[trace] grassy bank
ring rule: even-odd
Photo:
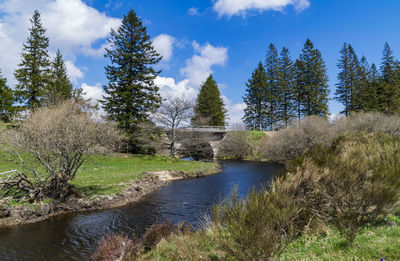
[[[76,177],[71,183],[77,187],[79,191],[84,193],[85,196],[100,195],[106,195],[120,193],[126,187],[128,183],[143,176],[143,172],[150,172],[163,170],[180,171],[191,173],[198,173],[202,172],[207,173],[214,171],[215,163],[196,162],[186,161],[156,156],[130,155],[122,154],[114,154],[103,156],[94,156],[84,163],[84,164],[78,172]],[[0,160],[0,172],[16,169],[19,169],[19,166],[4,160]]]
[[[386,258],[386,260],[400,260],[400,217],[390,216],[387,221],[379,225],[363,228],[359,233],[353,247],[349,246],[347,241],[341,237],[339,233],[333,229],[328,229],[323,233],[318,233],[302,236],[288,246],[278,260],[380,260]],[[155,250],[145,254],[143,260],[162,260],[166,261],[179,260],[230,260],[222,245],[217,232],[213,229],[210,230],[174,236],[160,242]]]

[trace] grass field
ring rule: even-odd
[[[210,163],[178,160],[155,156],[132,155],[118,154],[103,156],[93,156],[87,161],[84,164],[78,172],[76,177],[71,183],[87,196],[98,195],[106,195],[120,193],[127,184],[126,183],[143,176],[142,173],[147,172],[165,170],[170,170],[190,172],[211,172],[214,168],[216,164]],[[9,170],[18,169],[18,166],[4,159],[0,161],[0,173]]]

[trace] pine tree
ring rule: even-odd
[[[5,78],[2,77],[1,72],[0,73],[0,121],[7,122],[11,120],[13,115],[15,111],[15,108],[13,107],[14,99],[14,94],[12,89],[7,86],[7,82]]]
[[[27,43],[23,45],[22,55],[22,60],[18,67],[20,68],[15,71],[15,77],[19,83],[16,86],[16,93],[19,101],[25,104],[30,109],[34,110],[42,105],[42,97],[49,82],[49,57],[48,52],[49,40],[45,35],[46,30],[42,26],[39,12],[36,9],[31,20],[32,27],[29,29],[30,35],[27,40]]]
[[[400,86],[399,67],[399,63],[395,59],[392,51],[388,43],[385,43],[382,60],[381,67],[381,79],[377,91],[378,102],[380,111],[388,113],[400,112]]]
[[[303,87],[304,79],[303,70],[304,72],[303,63],[298,59],[297,59],[294,64],[295,85],[294,88],[294,97],[296,116],[299,121],[302,117],[302,113],[304,110],[303,106],[305,98],[306,93],[304,88]]]
[[[267,53],[265,63],[265,67],[267,78],[267,83],[266,88],[267,86],[266,102],[265,102],[268,106],[268,112],[267,123],[269,126],[271,131],[275,130],[276,126],[278,122],[278,107],[279,105],[278,94],[279,65],[280,67],[279,61],[278,52],[274,45],[270,43]]]
[[[279,60],[280,64],[279,68],[278,85],[278,121],[282,123],[287,128],[289,121],[293,119],[295,116],[296,103],[295,102],[295,84],[294,67],[293,63],[291,59],[289,50],[285,46],[281,51]]]
[[[73,86],[68,76],[66,67],[61,53],[58,49],[56,55],[54,59],[51,63],[51,79],[47,89],[45,93],[44,98],[47,104],[52,105],[56,105],[66,100],[72,99],[74,95]]]
[[[318,49],[314,49],[314,46],[310,39],[307,39],[299,59],[296,65],[297,86],[297,90],[301,92],[301,114],[305,116],[314,115],[324,117],[328,117],[328,95],[329,93],[327,71],[326,66]]]
[[[225,126],[227,118],[227,112],[224,103],[222,99],[217,85],[211,74],[207,79],[202,85],[199,92],[194,109],[194,117],[192,121],[193,125],[219,126]]]
[[[243,119],[247,126],[251,128],[262,130],[266,127],[266,119],[268,115],[267,106],[265,103],[266,99],[266,73],[263,65],[260,61],[257,68],[253,72],[251,77],[246,84],[246,93],[243,99],[246,106],[244,110],[245,115],[244,115]]]
[[[106,49],[105,57],[110,59],[111,64],[105,67],[107,79],[110,81],[104,88],[106,94],[101,102],[109,120],[117,121],[119,127],[129,133],[133,133],[136,127],[140,123],[149,122],[149,112],[155,111],[159,107],[161,102],[161,98],[159,94],[159,88],[154,84],[154,80],[159,72],[154,70],[152,66],[156,64],[160,61],[161,57],[155,50],[146,29],[141,20],[132,9],[124,16],[121,25],[116,32],[112,28],[109,40],[110,48]]]
[[[361,96],[362,88],[364,88],[367,83],[365,72],[362,67],[358,58],[352,46],[345,43],[343,47],[340,52],[341,53],[341,57],[338,62],[338,68],[341,70],[338,75],[338,79],[339,81],[336,85],[335,99],[339,100],[344,105],[344,109],[342,112],[347,116],[353,111],[358,111],[362,109],[361,100]]]
[[[360,97],[361,107],[362,111],[367,112],[374,111],[378,111],[379,107],[378,108],[377,88],[379,81],[379,74],[376,68],[375,64],[369,65],[367,59],[363,56],[360,61],[361,61],[361,68],[363,79],[363,86],[361,90]]]

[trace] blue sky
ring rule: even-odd
[[[232,123],[240,120],[243,107],[242,99],[245,89],[245,84],[259,61],[263,61],[269,43],[274,43],[279,50],[284,46],[289,47],[293,59],[297,58],[306,38],[310,38],[321,52],[327,65],[332,99],[336,82],[337,70],[336,65],[340,49],[344,42],[351,43],[359,55],[365,55],[369,61],[379,64],[384,43],[388,41],[396,55],[400,55],[400,20],[398,16],[400,9],[400,1],[396,0],[379,1],[375,0],[196,0],[189,1],[173,0],[0,0],[0,68],[11,86],[15,83],[12,74],[18,63],[22,44],[28,35],[29,19],[36,8],[41,12],[44,26],[48,29],[47,33],[50,38],[50,52],[52,56],[58,48],[64,53],[70,74],[75,86],[84,88],[88,96],[100,98],[102,91],[101,86],[107,82],[104,73],[104,67],[109,61],[102,56],[109,29],[118,27],[121,17],[131,9],[135,10],[145,23],[157,49],[164,55],[164,59],[157,67],[163,70],[156,82],[161,88],[162,95],[183,94],[195,97],[200,84],[211,72],[217,81],[226,100]],[[331,99],[329,104],[331,114],[337,114],[341,109],[341,105]]]

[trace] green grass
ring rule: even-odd
[[[128,186],[128,183],[143,176],[142,172],[147,172],[165,170],[170,170],[190,172],[211,172],[214,168],[216,164],[210,163],[185,161],[156,156],[128,155],[124,154],[115,154],[103,156],[93,156],[86,161],[78,172],[76,177],[71,183],[87,196],[98,195],[107,195],[121,193],[124,188]],[[0,172],[2,172],[14,169],[19,169],[19,166],[10,161],[0,160]]]
[[[249,140],[251,144],[256,146],[257,145],[259,144],[260,140],[264,137],[266,137],[266,135],[264,131],[250,131],[249,134]]]
[[[290,244],[278,260],[286,261],[287,260],[351,260],[381,260],[381,258],[386,258],[386,260],[400,260],[400,218],[391,216],[385,224],[363,228],[358,235],[353,246],[350,246],[346,240],[336,231],[332,229],[328,229],[325,235],[312,234],[302,236]],[[233,256],[229,257],[220,246],[218,235],[211,230],[173,236],[166,240],[160,242],[156,249],[145,254],[143,258],[145,260],[234,260]],[[391,224],[394,220],[395,225]]]
[[[337,231],[329,230],[327,236],[315,235],[310,235],[301,237],[292,243],[281,257],[280,260],[366,260],[381,260],[381,258],[386,258],[386,260],[400,260],[400,218],[396,217],[391,217],[391,221],[396,221],[397,226],[387,225],[379,226],[375,227],[363,228],[357,236],[353,246],[349,246],[347,242]]]

